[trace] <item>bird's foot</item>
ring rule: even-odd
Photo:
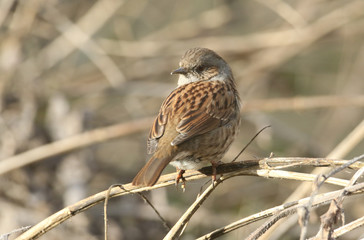
[[[181,179],[182,183],[181,188],[182,188],[184,192],[185,190],[185,178],[183,177],[183,173],[185,173],[185,170],[183,170],[176,168],[178,169],[176,169],[178,173],[176,178],[175,183],[176,187],[177,187]]]

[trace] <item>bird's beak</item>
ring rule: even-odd
[[[171,72],[171,75],[176,74],[183,74],[183,75],[187,73],[187,70],[185,68],[181,67]]]

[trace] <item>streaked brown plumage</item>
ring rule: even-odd
[[[133,185],[153,186],[169,162],[179,170],[199,169],[210,164],[214,166],[219,162],[231,144],[237,132],[240,121],[240,102],[231,70],[227,63],[213,51],[205,48],[194,48],[187,51],[183,56],[180,62],[180,67],[170,74],[179,74],[178,86],[164,101],[150,131],[149,138],[147,143],[148,153],[153,155],[143,168],[139,172],[133,180]]]

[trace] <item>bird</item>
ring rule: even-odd
[[[147,152],[152,155],[149,160],[133,179],[132,186],[153,186],[158,180],[162,172],[169,163],[176,168],[178,173],[176,180],[176,185],[183,176],[184,170],[196,170],[211,165],[213,172],[212,179],[216,181],[216,167],[230,146],[238,132],[240,121],[240,99],[231,69],[225,60],[212,50],[205,48],[196,47],[186,51],[179,62],[179,68],[171,72],[171,75],[177,74],[179,77],[177,86],[163,102],[151,128],[147,142]]]

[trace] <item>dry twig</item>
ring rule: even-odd
[[[363,120],[330,152],[327,157],[330,158],[341,158],[343,157],[347,154],[356,146],[357,146],[364,137],[364,120]],[[294,200],[298,198],[302,198],[305,194],[309,192],[311,188],[311,183],[303,182],[296,189],[286,200],[286,202],[289,202]],[[323,173],[324,170],[318,168],[311,172],[315,175]],[[276,223],[276,225],[272,227],[271,231],[272,231],[278,226]],[[297,221],[290,221],[291,224],[293,224]],[[287,225],[286,223],[282,223],[279,225]]]
[[[79,213],[84,211],[93,206],[105,200],[105,199],[108,194],[111,198],[139,192],[147,191],[175,184],[176,173],[163,175],[157,183],[157,184],[151,187],[136,187],[129,184],[122,185],[125,190],[116,187],[109,190],[109,194],[105,191],[99,193],[89,197],[63,209],[45,219],[18,237],[17,240],[36,239],[64,221]],[[277,177],[269,175],[269,173],[275,171],[270,169],[262,170],[264,172],[260,174],[258,166],[269,166],[270,162],[275,163],[275,158],[270,159],[256,160],[251,160],[247,161],[223,164],[219,165],[216,170],[217,174],[230,173],[225,178],[241,175],[250,175],[272,177]],[[306,161],[312,163],[312,166],[332,166],[337,164],[340,165],[347,163],[347,161],[340,160],[318,159],[296,158],[298,159],[293,158],[291,164],[288,158],[279,158],[279,161],[288,166],[292,166],[293,163],[299,161],[304,162]],[[187,171],[184,175],[186,182],[197,179],[200,179],[212,175],[212,167],[207,167],[197,171]],[[364,163],[358,162],[351,166],[353,168],[359,168],[364,167]],[[284,179],[287,175],[278,176],[278,178]],[[333,181],[332,183],[337,183],[337,181]],[[295,179],[299,180],[302,178],[297,178]]]
[[[1,234],[0,236],[0,240],[8,240],[11,235],[18,234],[22,232],[24,232],[31,228],[31,226],[24,226],[26,227],[22,227],[18,229],[16,229],[10,232],[5,234]]]
[[[346,233],[351,231],[359,227],[360,227],[364,226],[364,216],[351,222],[339,228],[334,231],[333,236],[334,239],[338,238]]]
[[[107,240],[108,238],[108,220],[107,213],[108,201],[110,197],[110,192],[112,188],[118,187],[122,189],[123,191],[128,192],[128,190],[124,188],[125,187],[121,184],[114,184],[110,186],[106,192],[106,196],[104,202],[104,240]],[[137,192],[137,193],[153,210],[159,218],[163,224],[164,226],[168,231],[172,229],[171,228],[168,223],[162,216],[159,212],[144,194],[140,192]]]
[[[354,174],[347,186],[343,189],[338,197],[332,200],[331,204],[327,212],[321,216],[321,224],[320,229],[316,235],[317,236],[312,239],[318,240],[323,239],[333,239],[334,228],[334,224],[336,224],[340,219],[343,223],[344,226],[345,224],[345,220],[343,214],[343,210],[342,208],[344,199],[347,193],[347,188],[356,184],[359,178],[363,175],[364,171],[364,168],[361,168]]]
[[[302,226],[300,238],[302,240],[306,240],[308,222],[310,214],[310,210],[315,197],[317,194],[320,188],[324,183],[326,179],[343,170],[348,167],[352,164],[359,161],[364,158],[364,154],[360,156],[355,158],[349,161],[341,166],[336,168],[328,173],[329,174],[322,175],[318,175],[316,182],[315,180],[314,190],[311,195],[309,199],[310,199],[307,203],[307,205],[303,206],[304,213],[301,220],[300,221],[302,224]],[[355,180],[351,182],[355,183],[357,181]],[[341,192],[340,196],[343,193]]]
[[[270,220],[264,224],[253,233],[252,233],[248,239],[256,239],[264,233],[273,224],[278,220],[289,215],[296,213],[298,209],[304,206],[309,200],[309,198],[304,198],[299,200],[283,204],[263,211],[239,220],[228,225],[218,229],[197,239],[197,240],[210,239],[214,239],[227,233],[249,224],[274,215],[274,219]],[[337,190],[332,192],[317,195],[317,197],[314,201],[313,207],[321,206],[327,204],[341,193],[341,190]],[[364,189],[364,182],[351,187],[348,193],[362,193]]]

